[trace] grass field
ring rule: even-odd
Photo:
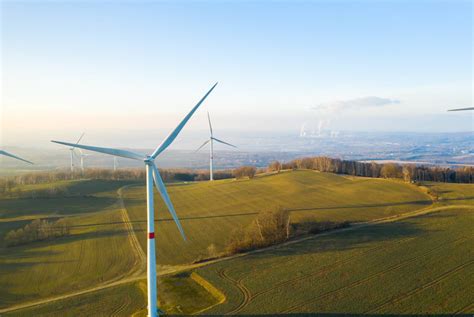
[[[367,221],[427,208],[446,208],[432,214],[317,236],[306,241],[208,265],[194,271],[227,297],[223,304],[205,288],[189,277],[190,272],[159,278],[159,302],[162,309],[171,314],[194,314],[212,306],[205,313],[218,314],[229,313],[236,314],[309,313],[394,314],[472,312],[474,303],[473,234],[472,185],[427,183],[428,189],[440,197],[434,205],[422,188],[396,181],[350,177],[306,171],[298,171],[258,177],[252,180],[234,180],[170,185],[168,190],[190,241],[184,244],[161,201],[157,199],[157,257],[161,265],[188,263],[203,255],[210,244],[223,248],[233,228],[247,225],[259,211],[278,205],[290,209],[293,223],[309,217],[320,220],[343,221]],[[0,238],[7,231],[24,225],[27,220],[45,217],[69,217],[73,224],[72,236],[11,248],[0,245],[0,308],[86,289],[90,292],[5,314],[5,316],[146,316],[145,285],[136,252],[140,245],[144,250],[146,222],[144,188],[137,184],[122,189],[122,196],[139,243],[135,246],[130,240],[130,227],[125,224],[117,191],[127,182],[85,181],[65,181],[53,186],[67,186],[68,196],[48,199],[0,199]],[[121,282],[122,277],[125,283],[107,287],[107,282],[114,281]],[[22,188],[23,192],[42,189],[31,186]],[[97,286],[106,288],[94,290]]]
[[[192,262],[201,256],[208,256],[207,249],[209,245],[214,244],[218,250],[222,250],[234,229],[248,224],[258,212],[275,206],[279,206],[292,210],[291,217],[293,223],[305,218],[335,221],[365,221],[397,214],[425,207],[431,204],[431,199],[415,186],[389,180],[347,177],[310,171],[295,171],[260,177],[250,180],[226,180],[211,182],[170,185],[168,190],[182,223],[188,238],[187,242],[183,242],[161,199],[156,200],[156,210],[157,260],[159,264],[168,265]],[[146,220],[145,191],[142,186],[129,187],[124,193],[126,207],[142,248],[146,250]]]
[[[144,295],[143,289],[145,282],[135,282],[121,285],[78,296],[68,299],[57,301],[47,304],[8,313],[1,316],[40,316],[49,317],[62,316],[66,317],[83,316],[98,316],[102,317],[115,316],[130,316],[138,311],[146,308],[146,298]]]
[[[146,288],[146,280],[139,280],[141,281],[125,283],[124,284],[53,302],[7,313],[1,316],[42,316],[46,317],[61,316],[69,317],[82,316],[124,316],[147,317]],[[158,280],[158,288],[160,292],[159,305],[161,310],[165,311],[169,314],[190,314],[197,311],[202,310],[216,303],[216,301],[205,289],[188,277],[189,273],[183,275],[164,277]],[[176,298],[180,299],[179,303],[176,303]]]
[[[474,213],[470,210],[459,208],[403,220],[320,237],[300,243],[216,264],[197,270],[199,274],[218,287],[226,294],[228,301],[205,313],[215,314],[338,313],[365,314],[433,314],[463,312],[474,313],[474,251],[472,247],[474,243]]]
[[[68,216],[72,224],[71,235],[51,241],[36,242],[21,246],[7,248],[2,242],[0,246],[0,308],[23,302],[61,294],[89,287],[118,278],[134,270],[137,260],[128,239],[128,234],[123,223],[122,213],[117,202],[116,190],[124,184],[121,182],[84,181],[59,184],[63,186],[70,186],[69,192],[74,194],[70,197],[45,199],[0,199],[0,237],[4,236],[9,230],[21,227],[31,219],[42,217],[59,217]],[[100,225],[108,222],[107,226]]]

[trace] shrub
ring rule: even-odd
[[[272,172],[277,171],[275,172],[280,172],[282,168],[282,164],[278,161],[272,161],[268,166],[267,170],[268,172]]]
[[[261,212],[247,228],[239,228],[235,230],[231,237],[227,246],[227,252],[230,254],[234,254],[248,251],[268,246],[286,241],[290,236],[290,217],[288,211],[279,207],[274,209]]]

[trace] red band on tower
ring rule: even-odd
[[[150,232],[149,235],[149,239],[154,239],[155,235],[154,232]]]

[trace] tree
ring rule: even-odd
[[[282,164],[278,161],[272,161],[268,166],[267,171],[271,172],[276,171],[276,172],[280,172],[282,168]]]
[[[237,179],[247,177],[250,179],[251,179],[255,176],[256,172],[256,168],[252,166],[244,166],[234,170],[234,177],[239,178]]]
[[[397,164],[391,163],[386,163],[388,164],[384,164],[382,168],[380,173],[382,177],[387,178],[397,178],[399,175],[399,167]]]

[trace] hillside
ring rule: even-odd
[[[33,200],[36,212],[30,213],[23,210],[24,198],[0,199],[1,231],[17,227],[27,219],[38,217],[68,217],[74,223],[72,236],[18,247],[0,249],[1,273],[1,306],[6,307],[66,294],[66,298],[25,309],[15,310],[12,315],[44,314],[61,311],[66,304],[76,316],[87,315],[94,306],[106,315],[116,311],[116,303],[127,293],[126,300],[119,309],[123,312],[143,311],[143,301],[138,299],[143,292],[143,260],[138,251],[145,235],[143,230],[145,209],[142,185],[112,182],[86,180],[61,184],[68,187],[68,196]],[[258,177],[252,180],[235,180],[169,185],[169,191],[189,238],[184,244],[159,199],[157,203],[158,260],[163,264],[187,263],[206,253],[209,243],[222,248],[234,228],[248,223],[261,210],[279,205],[292,210],[292,222],[308,218],[334,220],[367,221],[418,210],[432,208],[430,197],[421,188],[396,181],[350,177],[306,171],[297,171]],[[359,275],[369,274],[364,269],[375,263],[386,266],[399,257],[403,260],[403,250],[413,249],[414,254],[419,254],[413,244],[421,233],[433,234],[420,239],[440,244],[452,236],[434,236],[444,225],[435,226],[433,221],[423,224],[429,216],[416,218],[419,223],[383,224],[376,228],[354,228],[351,232],[315,237],[317,243],[303,242],[290,246],[207,266],[195,271],[227,295],[226,301],[209,312],[233,311],[240,301],[239,289],[227,280],[222,280],[219,269],[227,266],[232,269],[223,273],[232,280],[245,277],[241,283],[251,291],[248,278],[258,284],[260,277],[267,276],[269,284],[297,275],[313,274],[313,268],[319,272],[325,267],[335,267],[327,283],[332,284],[335,276],[346,277],[332,261],[339,259],[349,268],[359,262],[351,262],[357,255],[362,262]],[[161,306],[170,312],[195,312],[217,303],[187,274],[159,278],[160,289],[167,294],[159,293]],[[437,192],[442,200],[434,206],[471,203],[470,187],[431,183],[429,189]],[[261,267],[274,267],[273,261],[283,261],[294,259],[283,271],[277,269],[260,272]],[[236,268],[247,262],[254,266],[247,277]],[[267,299],[263,294],[258,296],[254,307],[249,306],[248,312],[259,313],[258,302]],[[453,210],[449,217],[438,217],[454,220],[461,216],[460,210]],[[463,233],[467,228],[450,223],[448,227]],[[122,209],[118,193],[120,187],[126,208]],[[283,285],[277,298],[283,301],[286,289]],[[472,218],[467,217],[460,220],[469,225]],[[172,266],[161,266],[160,271],[172,269]],[[341,279],[342,286],[354,280]],[[134,244],[132,237],[138,237],[138,242]],[[432,248],[431,243],[422,248]],[[308,311],[315,308],[309,304]]]
[[[155,200],[157,245],[157,263],[168,265],[191,262],[200,257],[208,256],[207,248],[213,243],[218,250],[222,250],[234,229],[248,224],[258,212],[277,206],[291,210],[291,221],[296,222],[305,219],[360,222],[394,215],[422,208],[431,204],[431,198],[413,185],[391,180],[350,177],[311,171],[294,171],[258,177],[251,180],[229,180],[171,185],[168,189],[189,241],[183,242],[178,231],[160,198]],[[141,185],[124,189],[124,202],[141,246],[146,251],[146,219],[145,190]]]
[[[454,208],[403,220],[320,237],[295,244],[213,265],[197,270],[198,274],[219,287],[227,296],[227,302],[206,312],[210,314],[345,313],[366,315],[391,314],[443,314],[461,312],[470,313],[474,312],[474,287],[471,282],[474,274],[473,230],[474,214],[472,209]]]

